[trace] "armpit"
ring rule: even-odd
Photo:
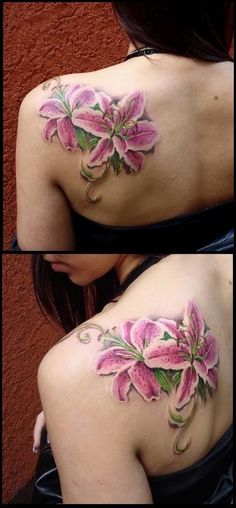
[[[47,118],[43,128],[42,134],[44,141],[51,141],[54,135],[57,135],[63,147],[68,150],[80,150],[83,155],[80,170],[82,177],[89,182],[85,190],[85,198],[89,201],[96,202],[100,197],[91,198],[89,194],[92,186],[96,183],[101,182],[111,170],[115,175],[119,175],[122,170],[129,174],[136,174],[143,169],[145,157],[149,153],[153,153],[154,147],[160,140],[160,133],[158,127],[147,115],[145,110],[146,98],[143,90],[137,90],[122,96],[113,97],[104,92],[89,85],[62,85],[60,78],[56,78],[56,84],[51,90],[51,94],[41,105],[38,112],[41,117]],[[44,84],[44,88],[48,87],[48,83]]]
[[[184,447],[179,447],[179,440],[183,432],[190,424],[197,409],[199,399],[205,404],[208,398],[212,396],[217,387],[217,372],[219,361],[217,342],[203,318],[199,306],[191,300],[185,307],[181,316],[174,320],[161,317],[155,320],[143,317],[136,320],[127,320],[109,330],[105,330],[96,324],[82,325],[77,332],[77,336],[81,342],[86,343],[90,341],[90,334],[93,329],[97,330],[102,347],[96,359],[94,370],[99,375],[114,375],[112,382],[112,395],[118,402],[128,402],[130,390],[134,390],[147,402],[155,401],[157,404],[163,393],[174,396],[170,398],[175,403],[169,409],[169,427],[179,430],[174,440],[173,450],[176,455],[182,453],[190,446],[188,441]],[[190,407],[187,417],[185,407]]]

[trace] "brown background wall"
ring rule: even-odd
[[[41,410],[37,387],[37,368],[43,356],[57,340],[65,334],[62,329],[53,324],[49,323],[41,313],[36,302],[32,285],[31,270],[31,254],[3,254],[3,261],[3,404],[3,502],[7,503],[30,479],[33,475],[37,458],[32,452],[32,434],[36,416]]]
[[[18,109],[22,100],[29,91],[40,83],[54,76],[67,73],[92,71],[121,61],[127,51],[128,41],[117,24],[109,2],[49,2],[4,2],[4,249],[8,249],[11,237],[15,231],[16,217],[15,174],[15,147]],[[41,359],[48,349],[61,337],[63,332],[49,324],[42,316],[35,301],[32,287],[30,265],[30,255],[12,254],[3,256],[3,331],[4,335],[3,362],[4,417],[3,422],[3,485],[4,493],[3,502],[7,503],[28,481],[34,473],[36,457],[32,452],[32,433],[36,416],[40,409],[36,380],[37,368]]]
[[[11,237],[15,231],[16,223],[15,166],[15,152],[17,121],[20,104],[26,94],[34,87],[52,77],[62,74],[93,71],[120,62],[127,52],[128,42],[115,19],[110,2],[4,2],[4,249],[8,249]]]

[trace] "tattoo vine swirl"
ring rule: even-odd
[[[189,447],[191,443],[191,440],[187,441],[187,442],[184,448],[180,448],[179,445],[179,440],[183,433],[190,424],[196,412],[198,403],[198,398],[196,395],[194,399],[194,404],[191,412],[189,416],[185,421],[184,424],[178,432],[176,436],[174,441],[173,448],[174,454],[179,455],[185,452]]]
[[[90,181],[87,185],[85,189],[84,194],[86,201],[91,202],[89,203],[94,203],[100,200],[101,198],[100,194],[99,194],[93,198],[90,196],[90,192],[94,185],[98,183],[100,183],[105,179],[108,174],[110,167],[110,163],[107,163],[106,167],[103,173],[98,177],[97,178],[93,177],[91,178],[87,177]]]
[[[55,79],[57,84],[52,88],[52,90],[56,90],[55,89],[60,87],[61,85],[61,80],[60,76],[58,77],[56,77],[52,78],[44,83],[43,86],[43,90],[47,90],[51,85],[51,82]]]
[[[98,338],[98,340],[101,335],[106,335],[106,333],[103,328],[98,325],[91,323],[90,322],[89,326],[86,324],[81,325],[76,333],[76,335],[80,342],[86,344],[90,342],[91,340],[90,334],[88,333],[84,333],[89,327],[89,329],[94,329],[100,332],[100,334]]]

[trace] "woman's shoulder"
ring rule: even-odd
[[[51,78],[32,89],[24,98],[20,107],[18,129],[26,130],[28,134],[38,140],[47,158],[51,156],[55,166],[64,167],[66,161],[71,164],[71,158],[66,157],[66,152],[76,152],[76,156],[81,158],[84,152],[93,152],[86,162],[92,170],[100,166],[110,157],[115,174],[119,174],[120,170],[117,163],[123,159],[130,172],[138,172],[143,164],[143,156],[139,153],[131,157],[134,151],[141,150],[150,151],[159,140],[160,135],[157,125],[147,117],[145,109],[147,105],[149,92],[144,85],[139,86],[134,72],[122,63],[92,72],[67,74]],[[114,142],[107,143],[115,133]],[[104,154],[104,143],[109,145]],[[86,171],[82,176],[88,178]],[[29,134],[28,128],[30,123],[31,129]],[[53,143],[45,143],[57,139]],[[56,154],[57,160],[55,165]]]
[[[224,302],[230,299],[228,288],[231,276],[229,267],[217,268],[218,260],[207,254],[205,262],[211,257],[211,265],[216,267],[209,276],[210,265],[204,269],[204,257],[199,256],[199,265],[194,261],[195,255],[169,257],[149,269],[136,280],[114,306],[95,316],[72,332],[71,336],[54,347],[43,361],[39,373],[39,389],[43,405],[48,413],[48,418],[55,419],[55,412],[67,413],[66,419],[80,419],[88,421],[98,418],[100,428],[114,422],[113,428],[118,442],[124,435],[124,429],[131,429],[125,435],[126,445],[137,452],[148,475],[174,471],[192,464],[207,453],[231,422],[231,394],[229,388],[231,380],[231,320],[229,308]],[[220,409],[224,401],[224,414]],[[226,256],[222,262],[229,263]],[[96,431],[91,424],[91,433]],[[186,422],[186,435],[183,434]],[[191,265],[193,274],[189,274]]]
[[[143,272],[126,290],[115,304],[106,306],[104,310],[73,330],[59,341],[45,356],[42,362],[44,372],[51,376],[50,364],[57,372],[57,368],[64,371],[65,376],[70,375],[74,372],[84,372],[93,370],[103,343],[101,339],[107,330],[112,330],[121,325],[128,326],[137,321],[147,320],[156,321],[163,318],[177,322],[180,316],[184,317],[184,313],[189,307],[197,308],[202,320],[207,323],[212,330],[223,350],[229,346],[230,334],[225,333],[230,329],[230,322],[228,318],[232,309],[232,256],[212,254],[202,255],[188,255],[169,255]],[[76,366],[75,370],[71,369],[72,365]],[[222,295],[219,301],[218,294]]]
[[[125,363],[126,349],[129,343],[131,348],[130,353],[143,358],[144,350],[149,341],[149,335],[157,334],[157,339],[163,339],[157,344],[170,344],[167,339],[173,339],[170,329],[162,329],[163,337],[159,335],[158,327],[162,322],[173,328],[174,335],[180,323],[195,321],[203,326],[202,335],[209,329],[212,335],[212,339],[221,357],[220,377],[222,376],[221,387],[226,386],[230,375],[230,357],[232,350],[232,332],[231,328],[232,308],[232,255],[208,255],[174,255],[168,256],[142,273],[127,289],[116,304],[105,307],[103,311],[97,314],[73,330],[53,346],[42,360],[39,369],[39,380],[45,381],[58,388],[58,375],[63,386],[91,385],[95,383],[99,390],[106,385],[105,398],[112,388],[111,378],[105,374],[117,373]],[[104,355],[104,351],[109,345],[119,349],[120,361],[119,368],[109,371],[109,363],[116,362],[115,356],[99,371],[97,367],[100,358]],[[102,385],[99,376],[105,378]],[[222,373],[227,366],[227,375]],[[171,360],[176,360],[175,353]],[[132,345],[134,335],[136,339]]]
[[[49,96],[48,95],[52,92],[59,89],[61,87],[77,85],[86,86],[86,85],[97,86],[103,82],[107,87],[111,87],[117,83],[117,77],[121,75],[121,80],[124,72],[130,74],[130,66],[126,66],[125,61],[111,66],[98,69],[94,71],[63,74],[49,77],[44,81],[36,85],[27,93],[23,99],[22,103],[35,104],[33,102]],[[110,79],[112,75],[114,79]]]

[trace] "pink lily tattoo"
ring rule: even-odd
[[[144,157],[141,151],[150,151],[158,138],[157,128],[154,123],[148,120],[140,120],[144,113],[145,97],[143,91],[137,91],[126,96],[120,100],[113,101],[113,107],[111,107],[111,98],[110,102],[100,101],[100,110],[85,109],[82,111],[73,111],[73,123],[87,131],[101,138],[96,147],[92,151],[88,161],[88,167],[98,166],[107,161],[116,151],[120,160],[123,159],[132,172],[137,172],[143,167]]]
[[[55,133],[65,149],[72,150],[80,149],[84,152],[88,151],[87,160],[87,170],[82,161],[80,171],[83,178],[90,182],[87,186],[85,192],[85,198],[91,202],[96,202],[101,197],[91,198],[89,194],[91,187],[105,178],[111,167],[117,176],[123,168],[127,174],[135,174],[143,169],[145,153],[153,152],[154,146],[160,139],[160,133],[158,128],[147,116],[145,112],[145,105],[146,101],[144,93],[141,89],[121,97],[113,98],[101,91],[96,91],[93,87],[84,85],[62,86],[59,81],[53,89],[52,96],[43,102],[38,111],[40,116],[48,118],[42,133],[44,141],[51,141]],[[105,165],[105,170],[98,176],[93,175],[94,169]]]
[[[91,106],[95,105],[95,93],[92,87],[81,87],[81,85],[75,85],[66,90],[66,86],[63,90],[62,86],[56,88],[53,93],[53,97],[45,100],[39,109],[39,114],[44,117],[49,118],[44,126],[42,135],[45,140],[51,141],[53,135],[57,132],[59,139],[64,147],[69,150],[75,150],[78,146],[78,140],[76,135],[76,131],[72,122],[73,112],[75,108],[79,109],[79,108],[90,105]]]
[[[206,404],[207,395],[212,396],[217,387],[217,369],[219,362],[218,350],[216,341],[203,319],[200,309],[195,302],[191,301],[185,307],[182,318],[175,321],[164,318],[160,318],[156,321],[146,318],[124,321],[118,326],[106,331],[96,325],[84,325],[78,329],[78,338],[83,342],[90,342],[89,332],[83,334],[85,329],[96,328],[99,332],[99,338],[103,343],[103,347],[98,356],[95,366],[95,372],[100,375],[106,375],[115,374],[112,384],[112,394],[118,401],[127,402],[131,389],[135,389],[145,401],[159,400],[163,391],[169,395],[173,390],[175,394],[175,411],[179,412],[193,401],[193,405],[190,415],[186,418],[169,408],[169,427],[180,429],[174,441],[173,451],[176,455],[182,453],[189,447],[190,441],[183,448],[179,448],[179,440],[183,432],[190,424],[197,409],[198,397]]]
[[[189,403],[191,398],[194,394],[197,386],[199,377],[213,389],[216,389],[217,376],[216,375],[216,365],[218,361],[218,355],[216,342],[213,336],[209,330],[205,331],[205,326],[199,308],[191,301],[187,306],[184,313],[183,324],[179,330],[174,328],[174,321],[170,331],[174,334],[174,338],[167,341],[163,344],[154,343],[145,351],[145,360],[147,365],[152,368],[175,369],[182,369],[181,381],[177,391],[177,400],[176,409],[180,409],[184,406]],[[177,336],[178,332],[182,333],[182,341],[177,344]]]
[[[164,327],[160,324],[146,318],[142,318],[137,321],[127,321],[120,325],[120,326],[109,339],[112,345],[100,353],[96,367],[97,374],[104,374],[117,373],[113,380],[113,385],[112,389],[114,397],[121,401],[128,401],[127,395],[132,385],[136,389],[145,400],[149,401],[160,398],[160,394],[161,388],[152,370],[145,365],[144,352],[146,346],[153,340],[162,336]]]

